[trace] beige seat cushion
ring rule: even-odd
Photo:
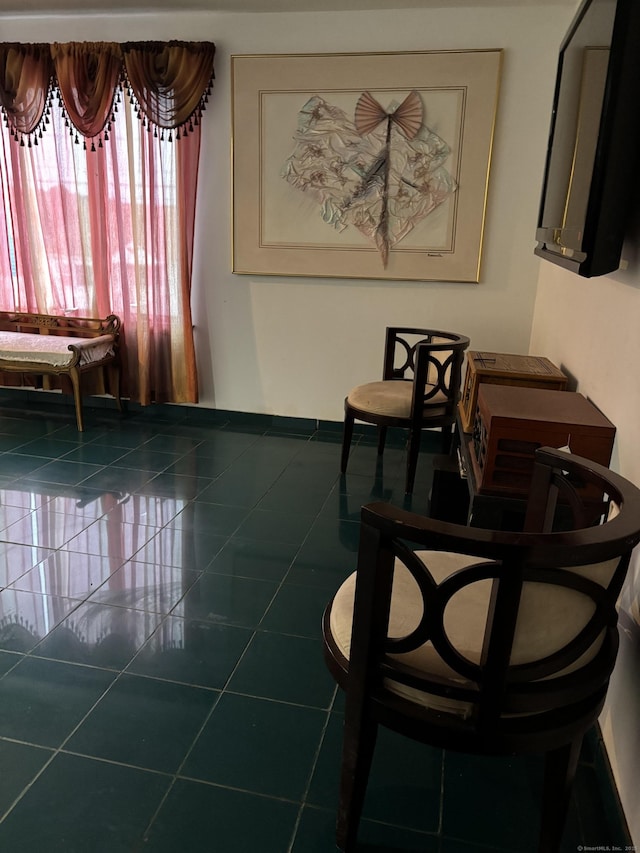
[[[108,334],[88,338],[16,332],[0,332],[0,360],[14,363],[25,364],[25,371],[30,363],[44,364],[54,368],[64,368],[71,364],[76,356],[68,347],[73,346],[80,351],[80,364],[82,365],[101,360],[114,351],[114,335]]]
[[[380,416],[409,419],[411,415],[411,405],[413,389],[413,383],[401,380],[387,380],[364,384],[352,389],[347,398],[348,404],[356,409]],[[435,403],[446,403],[447,399],[443,392],[439,392],[429,401],[430,407]],[[429,414],[438,414],[430,408]]]
[[[554,652],[575,637],[592,614],[594,607],[591,599],[570,589],[547,584],[527,583],[523,591],[511,659],[512,664],[531,662]],[[491,580],[484,580],[465,587],[452,597],[445,611],[444,628],[454,648],[472,663],[479,663],[486,625],[491,587]],[[396,559],[390,616],[389,637],[404,637],[419,624],[423,612],[422,595],[413,576],[400,561]],[[351,632],[356,572],[340,586],[332,605],[330,627],[332,635],[342,654],[348,659],[350,654]],[[464,685],[465,680],[448,666],[429,642],[414,651],[398,656],[404,663],[426,674],[448,679],[457,685]],[[487,562],[470,556],[443,552],[421,551],[416,553],[428,567],[437,584],[454,572],[470,565]],[[393,692],[424,706],[465,715],[471,710],[470,704],[424,693],[389,680],[386,686]],[[609,582],[616,560],[572,570],[605,585]],[[595,643],[570,669],[580,666],[594,655],[599,643]]]

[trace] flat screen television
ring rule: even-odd
[[[547,155],[538,222],[536,254],[586,277],[602,275],[618,270],[640,163],[640,0],[584,0],[561,46],[558,67]]]

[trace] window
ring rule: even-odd
[[[1,133],[0,179],[4,202],[0,214],[0,309],[101,316],[116,313],[123,323],[125,394],[140,402],[197,402],[197,382],[190,307],[191,275],[197,170],[200,147],[199,122],[213,74],[213,44],[143,42],[135,44],[0,45],[0,95],[7,122]],[[78,80],[90,81],[88,93],[78,91]],[[33,82],[47,81],[44,96]],[[20,81],[14,92],[9,84],[17,77]]]

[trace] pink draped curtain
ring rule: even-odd
[[[45,45],[0,45],[0,101],[6,122],[0,145],[0,178],[4,201],[0,215],[0,309],[101,316],[114,312],[123,320],[126,393],[138,402],[197,402],[197,378],[190,303],[193,242],[201,118],[213,77],[214,46],[210,43],[146,42],[133,44],[81,43]]]

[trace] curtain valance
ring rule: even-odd
[[[110,43],[78,42],[47,44],[0,43],[0,106],[14,138],[22,144],[36,144],[48,122],[55,95],[73,134],[91,140],[93,149],[107,139],[122,91],[126,91],[143,123],[156,135],[171,140],[189,132],[199,122],[213,84],[215,44],[209,42],[147,42]]]

